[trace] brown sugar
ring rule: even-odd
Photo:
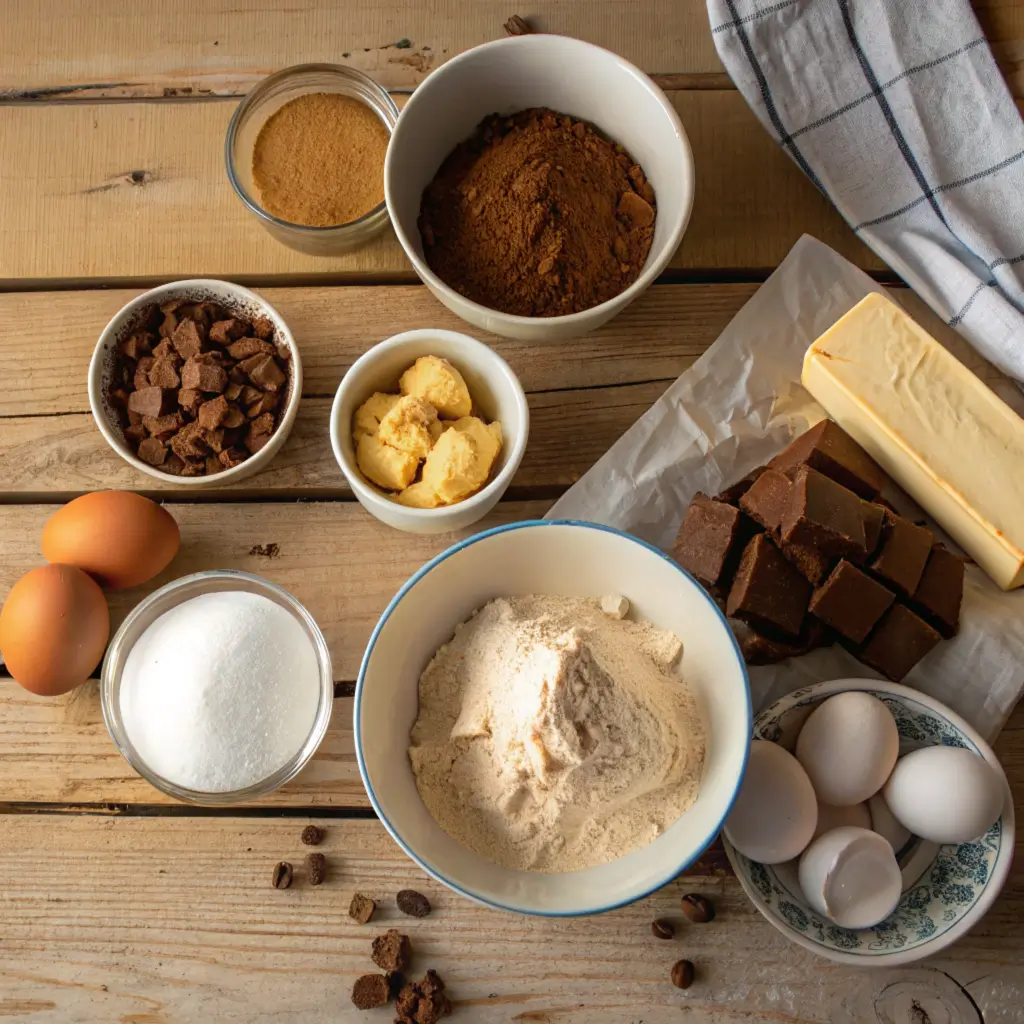
[[[372,109],[352,97],[333,93],[309,93],[293,99],[276,111],[261,128],[253,150],[252,171],[262,205],[269,213],[287,222],[323,228],[348,223],[370,212],[384,200],[383,165],[389,138],[388,130]]]
[[[427,264],[448,285],[475,302],[509,314],[540,317],[564,315],[588,309],[618,295],[638,278],[651,248],[657,201],[642,169],[624,148],[603,137],[591,124],[542,108],[534,108],[506,117],[492,114],[448,156],[422,196],[420,227]]]

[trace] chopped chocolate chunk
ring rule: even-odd
[[[176,329],[178,324],[178,318],[173,310],[165,310],[163,320],[159,327],[158,332],[161,337],[166,339],[170,337]]]
[[[866,557],[873,555],[881,543],[885,531],[886,515],[885,507],[875,502],[864,502],[861,508],[862,517],[864,522]]]
[[[782,554],[766,535],[759,534],[751,539],[744,551],[726,603],[727,616],[738,618],[759,629],[777,630],[787,636],[796,637],[800,634],[811,592],[811,585]]]
[[[180,322],[170,339],[173,346],[181,358],[186,360],[200,353],[202,349],[202,341],[195,321],[188,319]]]
[[[187,463],[191,459],[204,459],[209,450],[202,439],[202,429],[197,422],[189,422],[170,441],[172,450]]]
[[[181,408],[191,416],[195,415],[203,398],[202,393],[195,389],[181,388],[178,393],[178,402]]]
[[[243,385],[235,382],[230,382],[225,389],[224,394],[228,401],[234,402],[238,399],[242,391]]]
[[[151,386],[133,392],[129,397],[128,408],[142,417],[158,417],[164,415],[171,407],[173,393],[157,387]]]
[[[143,417],[143,426],[150,435],[161,441],[166,441],[182,427],[183,421],[179,412],[176,411],[161,417]]]
[[[242,426],[245,422],[246,417],[238,407],[230,403],[223,422],[224,427],[229,428],[236,428]]]
[[[286,363],[292,358],[292,352],[290,346],[283,342],[277,341],[275,344],[275,350],[278,358],[281,362]]]
[[[160,466],[164,463],[167,455],[167,451],[164,443],[154,437],[150,437],[140,441],[137,452],[139,459],[155,467]]]
[[[791,475],[801,466],[810,467],[866,499],[872,499],[879,493],[886,480],[884,472],[866,452],[844,430],[827,418],[797,437],[790,445],[769,462],[769,467]]]
[[[408,937],[395,929],[390,929],[384,934],[373,939],[371,957],[376,965],[386,972],[407,970],[411,962],[412,948]]]
[[[180,378],[172,360],[168,358],[157,358],[149,370],[148,379],[151,386],[167,389],[177,389],[180,384]]]
[[[286,382],[287,378],[271,356],[264,356],[258,364],[251,369],[247,370],[248,375],[253,384],[267,391],[276,391]]]
[[[372,919],[376,909],[376,904],[374,900],[358,892],[352,896],[348,913],[350,917],[357,921],[360,924],[364,925]]]
[[[739,507],[771,534],[777,537],[783,516],[788,506],[792,484],[784,474],[772,469],[766,469],[739,500]]]
[[[247,456],[245,452],[236,447],[226,448],[218,454],[218,459],[225,468],[231,468],[244,462]]]
[[[252,436],[256,436],[262,434],[270,434],[274,428],[274,419],[272,413],[265,413],[251,420],[249,431]]]
[[[227,385],[227,376],[225,371],[222,367],[206,362],[199,362],[196,357],[192,357],[184,365],[181,376],[183,387],[209,393],[221,393]]]
[[[217,456],[210,455],[205,458],[205,466],[206,476],[220,472],[224,469]]]
[[[365,1010],[385,1006],[390,1000],[390,987],[388,979],[383,974],[371,974],[359,977],[354,984],[351,997],[353,1003],[358,1009]]]
[[[852,642],[861,643],[895,600],[894,594],[868,575],[846,560],[841,560],[822,586],[815,590],[810,600],[809,611]]]
[[[250,431],[246,435],[244,441],[245,446],[252,455],[261,450],[269,441],[271,436],[268,432],[255,435]]]
[[[243,370],[237,365],[232,366],[228,372],[228,378],[231,383],[235,383],[244,384],[247,378]]]
[[[229,408],[229,403],[222,394],[215,398],[204,402],[200,405],[197,417],[198,421],[203,428],[209,430],[215,430],[225,421]]]
[[[278,395],[269,392],[267,393],[262,393],[259,399],[247,407],[246,414],[248,418],[253,419],[276,408],[278,401]]]
[[[857,658],[894,682],[900,682],[922,658],[941,641],[941,635],[926,622],[905,606],[895,603],[881,620],[862,648],[854,652]]]
[[[164,338],[153,350],[153,356],[157,359],[165,359],[178,358],[170,338]]]
[[[236,319],[231,318],[226,320],[218,321],[211,325],[208,332],[208,340],[212,343],[224,346],[228,345],[231,341],[241,336],[245,330],[245,326]]]
[[[149,433],[144,424],[146,417],[143,417],[141,422],[127,426],[123,431],[126,439],[138,443],[147,438]]]
[[[121,353],[128,359],[136,361],[151,351],[153,337],[147,332],[136,332],[121,342],[120,347]]]
[[[807,616],[800,637],[788,640],[784,640],[760,632],[739,620],[731,620],[730,623],[740,642],[740,649],[746,663],[751,666],[774,664],[792,657],[802,656],[817,648],[827,646],[833,642],[834,635],[820,620]]]
[[[136,366],[134,373],[133,385],[135,390],[138,391],[151,386],[149,380],[149,371],[155,362],[155,358],[150,355],[141,357]]]
[[[451,1013],[451,1004],[446,995],[444,981],[432,970],[428,970],[421,982],[406,984],[400,991],[396,1000],[396,1024],[435,1024]]]
[[[939,543],[932,548],[928,561],[911,601],[913,609],[947,639],[953,637],[958,631],[964,584],[965,567],[963,561]]]
[[[203,429],[201,436],[203,440],[212,451],[219,454],[225,448],[224,439],[224,429],[213,430]]]
[[[781,523],[781,537],[784,542],[804,545],[815,548],[823,554],[838,557],[863,556],[865,549],[864,523],[861,512],[862,501],[851,491],[813,469],[800,467],[794,477],[789,503]]]
[[[263,397],[264,393],[257,388],[253,387],[246,383],[242,388],[240,396],[240,400],[241,404],[247,407],[258,401]]]
[[[814,548],[799,544],[783,544],[781,549],[786,558],[791,561],[812,585],[818,586],[828,575],[835,563],[835,558],[826,555]]]
[[[897,589],[902,596],[907,597],[914,593],[920,581],[934,543],[934,538],[929,530],[893,513],[885,511],[885,537],[873,560],[869,563],[872,571]]]
[[[184,468],[184,461],[176,454],[172,452],[167,457],[161,468],[166,472],[176,475],[182,475]]]
[[[267,355],[275,355],[274,346],[267,342],[256,338],[242,338],[228,345],[228,353],[232,358],[240,361],[258,354]]]
[[[256,337],[260,339],[266,340],[271,338],[274,330],[272,322],[268,318],[258,317],[253,319],[252,326],[253,332]]]
[[[764,471],[766,467],[757,468],[732,485],[715,496],[714,500],[737,506],[740,499],[750,488]]]
[[[731,581],[732,570],[738,562],[745,541],[752,531],[752,527],[741,512],[732,506],[712,499],[698,491],[688,508],[673,549],[672,554],[676,561],[707,587],[717,586],[720,582],[726,585]]]

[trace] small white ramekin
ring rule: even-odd
[[[505,360],[484,344],[468,336],[447,330],[423,329],[398,334],[374,346],[354,363],[342,380],[333,402],[330,424],[331,443],[336,459],[360,504],[377,519],[401,531],[424,534],[436,534],[461,529],[478,521],[497,504],[521,464],[529,434],[529,410],[522,386]],[[356,465],[352,431],[352,417],[360,405],[376,391],[397,393],[400,375],[419,358],[430,354],[449,360],[464,377],[475,406],[488,421],[501,421],[503,442],[497,469],[484,489],[457,503],[435,509],[412,509],[391,500],[366,481]]]
[[[254,475],[265,467],[284,444],[294,424],[302,392],[302,365],[298,348],[285,321],[273,306],[250,290],[229,282],[210,279],[191,279],[162,285],[141,294],[121,308],[102,331],[90,362],[88,381],[89,400],[94,421],[110,447],[128,463],[149,476],[181,489],[219,488]],[[285,396],[285,404],[277,428],[266,445],[239,465],[211,475],[184,477],[165,472],[139,459],[126,442],[119,417],[107,397],[120,342],[138,327],[147,307],[183,297],[189,301],[213,301],[230,311],[250,318],[265,317],[274,324],[275,338],[288,346],[291,352],[289,380]]]
[[[385,200],[397,237],[420,279],[445,306],[476,327],[507,337],[530,341],[561,340],[582,335],[609,321],[644,291],[670,263],[689,221],[694,195],[694,162],[688,137],[670,100],[641,70],[612,52],[578,39],[550,34],[532,34],[493,41],[461,53],[432,72],[410,97],[393,129],[384,168]],[[546,107],[593,123],[611,139],[624,146],[643,169],[658,199],[652,247],[639,278],[618,295],[580,313],[553,317],[528,317],[503,313],[470,300],[440,279],[426,263],[418,222],[423,192],[448,154],[489,114],[509,114],[531,107]]]

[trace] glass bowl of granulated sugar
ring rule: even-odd
[[[262,578],[243,572],[216,570],[183,577],[154,592],[128,615],[109,647],[102,666],[101,701],[105,723],[117,748],[137,772],[163,793],[191,804],[210,805],[240,803],[268,794],[295,777],[315,752],[327,729],[333,703],[333,677],[329,652],[321,631],[306,609],[284,590]]]

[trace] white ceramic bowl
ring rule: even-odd
[[[558,340],[578,336],[604,324],[640,295],[668,265],[681,240],[691,212],[694,190],[694,167],[689,141],[674,108],[661,90],[637,68],[610,51],[570,37],[538,34],[501,39],[466,51],[440,66],[417,88],[399,116],[387,152],[384,171],[386,204],[397,236],[420,278],[443,304],[471,324],[499,335],[525,340]],[[592,122],[613,140],[623,145],[642,166],[657,196],[657,214],[654,236],[647,262],[639,278],[619,295],[584,312],[546,319],[504,314],[469,300],[439,279],[425,262],[418,223],[422,193],[447,155],[490,113],[510,114],[531,107],[545,107]]]
[[[742,887],[763,916],[792,941],[828,959],[858,966],[891,967],[919,960],[944,950],[978,923],[997,898],[1008,876],[1014,852],[1015,832],[1013,798],[1001,766],[991,748],[969,724],[942,703],[909,687],[872,679],[839,679],[798,689],[775,702],[755,718],[753,737],[778,742],[791,751],[801,726],[812,709],[829,696],[851,690],[870,692],[883,701],[894,714],[900,735],[900,753],[937,744],[965,747],[985,758],[999,773],[1005,792],[1003,815],[986,835],[970,843],[939,846],[916,838],[897,856],[903,877],[903,894],[893,914],[873,928],[854,930],[837,926],[811,909],[800,888],[793,862],[768,867],[740,855],[725,838],[724,847]]]
[[[374,346],[354,363],[340,384],[332,406],[330,430],[333,453],[358,500],[367,511],[386,524],[402,531],[425,534],[443,533],[467,527],[482,518],[497,504],[519,467],[526,449],[529,430],[529,409],[521,384],[507,363],[489,347],[469,336],[445,330],[423,329],[398,334]],[[488,422],[500,420],[504,443],[490,482],[477,493],[455,504],[435,509],[411,509],[389,499],[366,481],[356,465],[351,427],[354,411],[376,391],[397,393],[400,375],[424,354],[447,358],[463,375],[474,403]]]
[[[264,468],[285,443],[294,423],[302,392],[302,368],[299,350],[286,323],[274,307],[250,290],[232,283],[210,279],[191,279],[162,285],[141,294],[120,309],[102,331],[90,362],[88,381],[89,400],[94,421],[111,448],[128,463],[145,474],[180,488],[195,489],[219,487],[250,477]],[[283,410],[277,429],[264,447],[237,466],[209,476],[183,477],[162,471],[138,458],[125,441],[120,421],[107,396],[120,342],[140,324],[145,308],[181,297],[194,301],[212,300],[229,310],[250,318],[265,317],[274,322],[275,339],[287,344],[291,352],[290,373]]]
[[[715,837],[734,800],[746,763],[749,746],[750,702],[747,673],[733,635],[713,601],[689,575],[663,553],[632,536],[596,524],[559,521],[529,521],[496,528],[460,542],[424,566],[402,587],[379,621],[364,654],[355,695],[354,725],[357,760],[370,799],[383,824],[406,853],[431,875],[455,891],[490,906],[526,914],[565,916],[600,913],[636,900],[664,885],[693,862]],[[631,601],[631,616],[677,633],[683,642],[682,672],[698,697],[709,735],[705,772],[696,804],[652,843],[611,863],[570,873],[543,874],[510,870],[485,860],[446,834],[426,809],[418,793],[407,752],[410,731],[418,712],[418,678],[437,648],[452,638],[455,627],[493,597],[536,593],[573,596],[623,595]]]

